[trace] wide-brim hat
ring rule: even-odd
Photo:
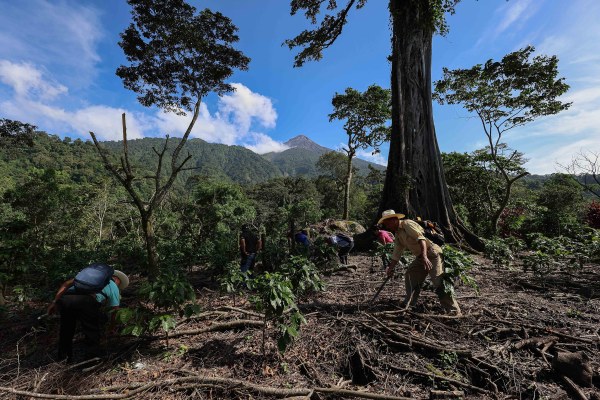
[[[400,213],[396,213],[393,209],[389,209],[382,212],[382,216],[379,220],[377,224],[381,224],[384,220],[391,218],[394,218],[401,219],[405,217],[405,215]]]
[[[121,271],[117,270],[114,270],[113,276],[115,276],[119,279],[120,283],[118,285],[120,291],[124,290],[129,284],[129,280],[128,276]]]

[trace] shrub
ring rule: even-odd
[[[543,252],[538,250],[534,253],[526,256],[523,259],[523,268],[525,272],[530,270],[537,276],[543,279],[545,279],[547,275],[555,271],[557,267],[557,263],[552,255]]]
[[[185,276],[174,271],[162,271],[155,281],[149,282],[144,282],[138,292],[138,296],[146,305],[140,305],[135,308],[122,308],[117,311],[117,320],[127,326],[122,330],[122,334],[131,334],[135,336],[139,336],[147,332],[151,333],[161,329],[164,333],[168,344],[168,334],[176,325],[176,315],[188,317],[199,311],[199,306],[193,303],[195,299],[195,292]]]
[[[259,312],[263,312],[265,316],[265,326],[263,329],[263,339],[262,346],[264,355],[265,349],[265,332],[267,320],[273,320],[278,324],[280,333],[277,341],[279,351],[283,353],[297,335],[301,324],[306,322],[303,316],[298,309],[296,304],[291,281],[281,274],[266,272],[248,281],[249,288],[257,293],[249,298]]]
[[[315,264],[303,256],[291,256],[288,260],[279,267],[279,271],[291,281],[293,293],[297,296],[306,294],[310,292],[323,290],[323,283],[316,268]]]
[[[509,267],[514,258],[511,250],[507,243],[503,239],[497,238],[492,239],[484,241],[485,247],[485,256],[491,260],[495,266],[500,267]]]
[[[473,278],[468,274],[471,271],[475,264],[472,258],[465,253],[449,245],[445,245],[443,248],[443,255],[444,271],[442,284],[444,292],[451,295],[454,295],[454,280],[460,280],[465,284],[475,289],[478,294],[479,291],[478,286]]]

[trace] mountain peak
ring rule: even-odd
[[[330,150],[323,147],[319,145],[306,136],[304,135],[299,135],[283,143],[287,146],[292,147],[302,148],[312,150],[321,151],[324,149],[328,151]]]

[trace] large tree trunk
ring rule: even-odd
[[[445,179],[434,126],[431,93],[431,60],[433,31],[428,0],[389,0],[393,26],[391,87],[392,95],[392,130],[387,171],[379,212],[388,209],[393,209],[414,218],[418,216],[438,222],[445,232],[448,241],[455,242],[465,240],[474,248],[481,248],[482,243],[476,236],[467,231],[459,221],[453,207]]]

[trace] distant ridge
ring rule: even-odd
[[[287,146],[291,148],[301,148],[319,152],[327,152],[332,150],[325,147],[319,145],[304,135],[299,135],[283,143]]]
[[[298,135],[283,143],[291,148],[281,152],[274,152],[263,154],[264,158],[271,162],[280,169],[284,176],[292,176],[305,175],[313,177],[319,175],[316,164],[322,154],[335,150],[327,148],[316,143],[304,135]],[[368,165],[380,170],[385,170],[384,166],[356,158],[353,163],[358,170],[359,174],[364,175],[369,173]]]

